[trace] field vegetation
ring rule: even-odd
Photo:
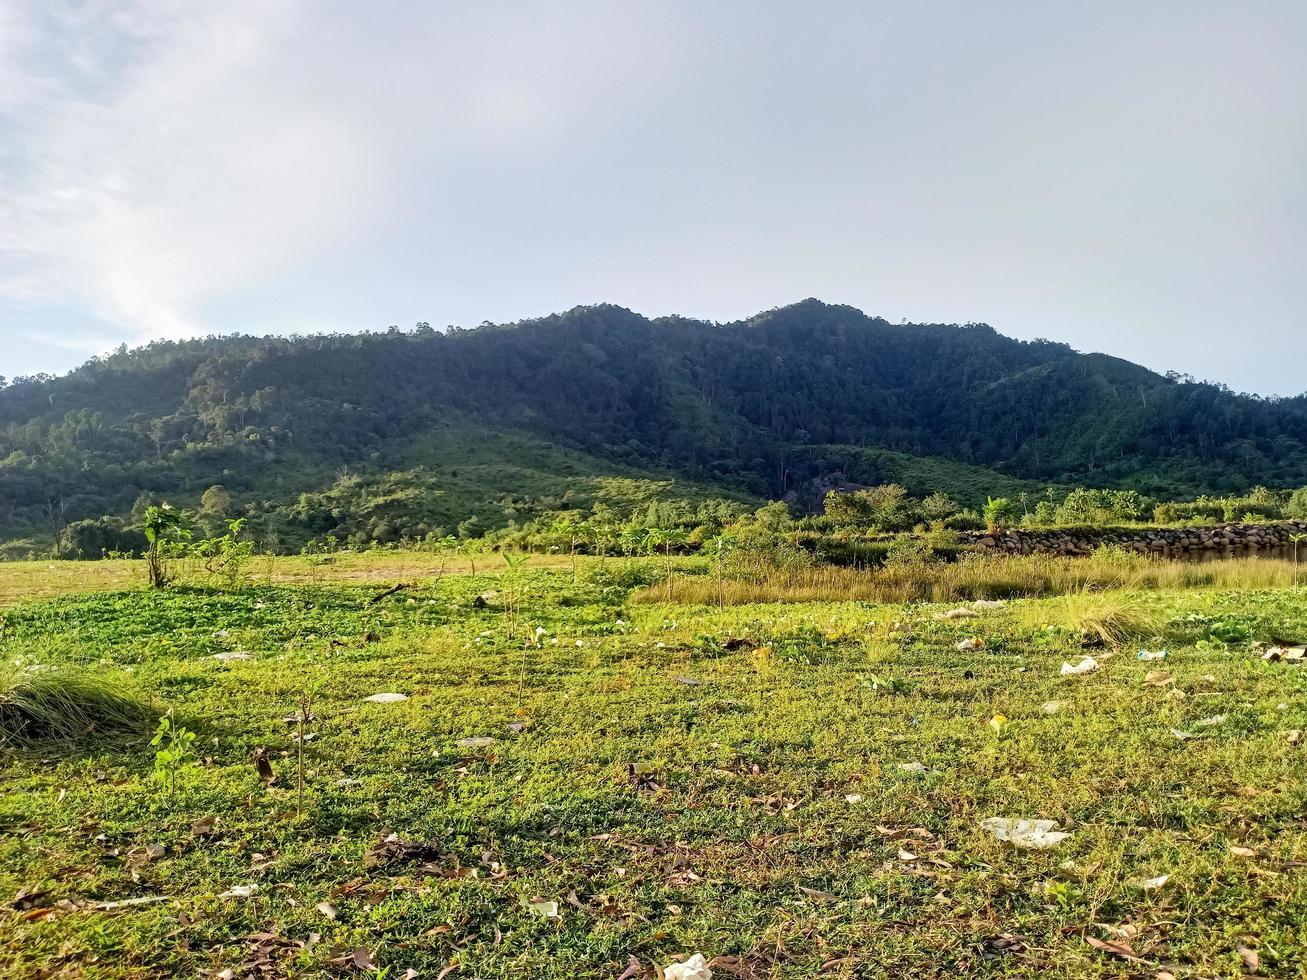
[[[717,977],[1299,975],[1306,955],[1307,839],[1301,741],[1307,718],[1301,644],[1307,636],[1307,595],[1291,562],[1168,563],[1108,552],[1089,559],[983,558],[947,561],[905,544],[878,570],[820,567],[799,544],[766,536],[787,527],[772,508],[685,555],[667,534],[622,555],[400,552],[247,558],[232,575],[187,548],[168,556],[167,587],[148,589],[144,560],[0,565],[4,623],[0,638],[0,974],[17,977],[244,976],[649,977],[698,953]]]

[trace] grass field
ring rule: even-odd
[[[255,558],[247,568],[249,580],[264,584],[347,584],[373,582],[419,581],[473,572],[495,576],[505,567],[499,555],[445,556],[424,553],[375,551],[359,553],[345,552],[320,556],[280,556]],[[40,560],[0,562],[0,608],[23,602],[87,592],[144,589],[146,573],[144,560],[127,559],[88,562]],[[528,556],[527,565],[530,569],[571,567],[567,555]]]
[[[0,755],[0,975],[17,977],[320,976],[507,978],[646,977],[699,951],[719,977],[1307,976],[1307,792],[1299,740],[1307,724],[1306,667],[1264,659],[1256,643],[1307,637],[1307,589],[1202,587],[1025,599],[947,619],[948,606],[845,601],[707,606],[631,600],[657,566],[588,562],[576,584],[564,560],[515,575],[433,575],[430,557],[386,556],[323,562],[279,559],[237,589],[123,590],[140,580],[131,565],[1,566],[0,690],[78,667],[146,705],[151,724],[124,734],[10,744]],[[156,772],[152,721],[165,712],[196,733],[195,761],[178,767],[173,792]],[[990,817],[1047,818],[1069,836],[1046,851],[1013,847],[981,826]],[[1107,622],[1120,647],[1083,646]],[[1059,672],[1089,654],[1100,668],[1078,676]],[[1139,662],[1139,649],[1170,651],[1164,660]],[[303,742],[295,717],[311,697]],[[407,696],[390,704],[365,700],[380,692]],[[371,602],[400,579],[414,586]],[[261,750],[274,782],[251,760]]]

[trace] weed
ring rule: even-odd
[[[177,776],[184,767],[195,761],[194,742],[197,735],[183,726],[174,723],[171,712],[159,719],[156,731],[149,744],[156,749],[154,763],[155,772],[165,784],[169,797],[175,794]]]

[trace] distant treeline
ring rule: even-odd
[[[377,500],[362,486],[349,506],[327,507],[301,499],[302,516],[317,515],[316,533],[294,549],[249,522],[269,516],[239,507],[224,486],[209,487],[195,512],[179,511],[189,539],[198,542],[233,535],[267,551],[316,553],[383,548],[476,553],[499,549],[597,555],[628,555],[720,549],[744,539],[767,542],[765,546],[793,547],[825,558],[883,558],[893,541],[921,540],[936,551],[955,553],[960,531],[1007,527],[1042,529],[1208,524],[1223,521],[1255,522],[1307,517],[1307,487],[1290,492],[1258,487],[1244,494],[1159,503],[1132,491],[1077,488],[1070,491],[1049,490],[1037,497],[989,498],[980,509],[964,507],[942,491],[916,498],[898,484],[827,493],[821,513],[803,515],[779,500],[758,508],[724,498],[648,500],[617,509],[603,502],[551,511],[489,530],[473,519],[449,527],[420,525],[413,535],[393,531],[404,523],[384,506],[405,500],[392,486]],[[153,503],[144,500],[128,519],[113,516],[75,521],[61,529],[51,555],[60,559],[142,554],[146,547],[145,522]],[[368,517],[387,523],[359,529]]]

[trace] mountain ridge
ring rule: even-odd
[[[127,512],[143,495],[193,501],[210,484],[224,484],[242,499],[285,507],[295,494],[316,491],[339,468],[377,475],[414,464],[406,445],[440,424],[515,435],[586,456],[590,467],[668,475],[739,498],[794,497],[804,481],[840,475],[858,483],[874,482],[879,473],[866,471],[866,449],[940,460],[1034,483],[1118,485],[1158,494],[1239,491],[1257,483],[1287,487],[1307,483],[1307,397],[1268,400],[1150,370],[1104,353],[1081,354],[1062,342],[1010,339],[986,324],[900,324],[811,298],[726,324],[670,316],[651,318],[604,303],[507,325],[265,338],[240,335],[156,343],[94,359],[64,376],[18,380],[0,393],[0,538],[57,534],[58,523]],[[449,463],[429,454],[419,465]]]

